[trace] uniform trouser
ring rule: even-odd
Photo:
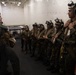
[[[9,60],[12,66],[13,71],[13,75],[20,75],[20,65],[18,57],[15,53],[10,47],[6,46],[5,51],[6,52],[2,53],[2,59],[0,63],[1,63],[0,70],[1,68],[0,73],[0,75],[6,75],[7,69],[7,63]]]
[[[32,55],[36,54],[35,53],[36,48],[37,44],[36,46],[37,42],[37,39],[32,39],[31,41],[32,51]]]
[[[31,54],[31,38],[29,38],[28,44],[29,46],[29,50]]]
[[[75,75],[74,72],[76,62],[75,61],[71,56],[69,53],[66,57],[65,62],[65,67],[66,75]]]
[[[44,58],[45,56],[46,51],[47,47],[47,45],[44,41],[46,40],[44,39],[38,39],[37,42],[37,47],[38,51],[37,52],[37,56],[40,58]]]
[[[61,45],[60,45],[56,43],[56,44],[53,45],[52,56],[51,54],[50,63],[53,64],[51,65],[55,67],[55,69],[59,69],[59,63],[60,53],[60,49]]]
[[[21,40],[21,47],[23,51],[23,49],[25,44],[24,44],[25,42],[22,37]]]
[[[46,53],[46,57],[49,61],[52,53],[52,51],[53,45],[51,41],[48,41],[48,45],[46,51],[47,49]]]
[[[48,63],[49,62],[52,50],[52,44],[49,40],[45,40],[43,43],[43,48],[44,46],[43,51],[43,59],[44,63]]]
[[[41,40],[37,40],[37,55],[36,55],[39,59],[41,57],[42,53],[42,47],[43,41]]]
[[[25,41],[25,49],[26,53],[27,53],[29,45],[29,43],[27,39]]]

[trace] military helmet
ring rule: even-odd
[[[63,28],[64,25],[64,21],[63,23],[62,19],[60,19],[60,24]]]
[[[45,26],[43,24],[39,24],[41,26]]]
[[[36,22],[33,24],[33,27],[37,27],[38,26]]]
[[[62,19],[60,19],[56,18],[55,20],[55,24],[56,28],[62,28],[64,25],[64,21],[63,23]]]
[[[55,25],[60,25],[60,22],[58,18],[56,18],[55,21]]]
[[[68,3],[69,10],[73,10],[76,15],[76,2],[75,4],[72,0],[70,3]]]
[[[53,24],[52,20],[51,19],[50,21],[49,21],[52,26]]]
[[[43,30],[45,28],[43,24],[39,24],[40,31],[41,30]]]
[[[53,23],[51,19],[50,21],[46,21],[46,23],[45,24],[49,25],[53,25]]]

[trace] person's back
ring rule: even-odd
[[[20,69],[19,58],[18,57],[12,49],[11,45],[10,47],[10,41],[11,41],[10,39],[9,41],[10,37],[9,38],[5,38],[3,37],[4,35],[3,36],[4,33],[0,35],[0,75],[8,75],[7,67],[8,65],[7,64],[9,60],[12,66],[13,71],[13,75],[20,75]],[[7,39],[8,39],[7,41],[6,39]],[[6,35],[6,37],[7,37],[7,36]],[[7,44],[7,42],[8,42],[8,43]]]

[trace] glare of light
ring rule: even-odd
[[[42,2],[42,0],[35,0],[38,2]]]
[[[21,2],[20,2],[17,4],[21,4]]]
[[[5,2],[2,2],[2,4],[5,4]]]
[[[21,2],[18,2],[17,6],[20,6],[21,4]]]
[[[20,6],[20,4],[19,4],[16,6]]]

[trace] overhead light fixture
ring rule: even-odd
[[[38,2],[42,2],[42,0],[35,0]]]
[[[6,1],[2,1],[1,4],[5,6],[6,6],[6,3],[9,4],[20,6],[22,4],[21,1],[12,1],[14,0],[8,2]]]
[[[21,4],[21,2],[18,2],[18,4]]]
[[[2,4],[5,4],[5,2],[2,2]]]
[[[6,5],[4,1],[3,0],[2,3],[5,7]]]
[[[20,6],[21,4],[21,2],[18,2],[17,6]]]
[[[21,6],[19,4],[16,6]]]

